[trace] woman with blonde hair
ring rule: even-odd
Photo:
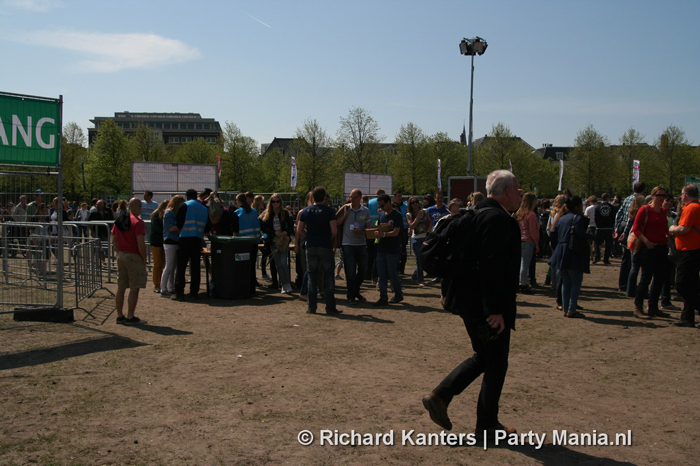
[[[150,215],[150,230],[149,241],[151,249],[151,254],[153,262],[152,274],[152,278],[154,286],[154,292],[158,293],[162,293],[161,284],[162,275],[165,264],[165,256],[163,240],[164,240],[163,229],[163,216],[169,202],[168,200],[163,200],[155,211]]]
[[[163,240],[162,240],[165,258],[165,265],[162,272],[160,283],[161,296],[168,297],[175,293],[175,270],[177,262],[177,252],[179,245],[179,230],[176,225],[176,214],[179,209],[185,202],[185,198],[181,195],[175,195],[168,203],[162,217],[162,230]]]
[[[292,291],[291,285],[289,263],[289,244],[294,232],[294,228],[293,221],[286,209],[282,208],[282,201],[280,195],[275,193],[271,196],[266,209],[260,217],[261,230],[267,235],[265,242],[269,245],[271,252],[271,256],[274,261],[276,266],[282,293],[286,294]]]
[[[521,256],[520,279],[520,292],[524,294],[531,294],[532,290],[529,284],[528,278],[528,274],[533,256],[539,251],[539,225],[535,211],[537,204],[537,196],[533,193],[529,192],[524,194],[518,210],[515,215],[515,217],[519,224],[521,233]]]

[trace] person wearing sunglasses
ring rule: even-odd
[[[280,195],[275,193],[271,197],[266,209],[260,217],[260,222],[263,233],[267,235],[265,241],[272,252],[270,254],[275,263],[277,271],[279,275],[279,283],[283,294],[291,293],[292,289],[291,286],[289,262],[289,241],[293,234],[294,228],[292,217],[282,206],[282,201]]]

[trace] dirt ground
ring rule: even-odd
[[[419,445],[428,435],[441,433],[421,405],[421,398],[471,352],[461,319],[440,310],[436,285],[418,289],[403,275],[406,301],[383,308],[346,306],[344,281],[337,281],[336,295],[342,316],[306,315],[303,301],[264,289],[249,300],[226,301],[210,299],[180,303],[164,299],[149,288],[143,290],[137,313],[148,324],[130,327],[115,324],[114,301],[106,291],[91,316],[76,310],[76,323],[66,324],[13,322],[7,314],[0,317],[0,465],[83,465],[371,465],[543,464],[548,465],[697,464],[700,450],[697,440],[700,330],[671,326],[680,313],[672,310],[672,319],[634,320],[631,301],[616,290],[618,261],[609,266],[595,265],[585,278],[581,304],[587,319],[566,319],[553,306],[552,292],[542,288],[533,296],[519,296],[517,330],[512,337],[510,367],[501,401],[501,420],[522,433],[545,434],[544,445],[449,445],[455,438],[433,436],[433,445]],[[455,434],[464,434],[462,443],[471,443],[479,379],[449,406]],[[569,444],[581,434],[592,434],[596,440],[631,432],[631,446],[580,446]],[[315,436],[310,447],[299,444],[305,429]],[[335,445],[336,430],[338,443],[354,432],[356,445]],[[363,292],[372,302],[379,294],[370,285]],[[539,264],[537,277],[542,284],[547,266]],[[569,445],[552,436],[566,431]]]

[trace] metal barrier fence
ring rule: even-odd
[[[64,296],[75,294],[76,308],[78,303],[102,287],[102,269],[100,259],[101,242],[81,237],[77,225],[63,224],[62,243],[59,243],[58,227],[56,223],[33,222],[8,222],[0,224],[0,313],[8,313],[39,308],[63,308]]]
[[[75,307],[77,308],[81,301],[90,297],[98,290],[103,289],[101,255],[101,244],[100,240],[94,239],[74,245],[71,251],[71,255],[74,259],[73,279],[75,283]]]

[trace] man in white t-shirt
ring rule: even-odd
[[[360,288],[365,277],[368,259],[367,245],[365,233],[366,228],[370,226],[370,210],[362,204],[362,192],[358,189],[354,189],[351,193],[351,203],[344,205],[343,212],[337,219],[338,226],[342,226],[342,246],[347,284],[347,294],[348,304],[352,305],[358,303],[367,301],[360,293]]]

